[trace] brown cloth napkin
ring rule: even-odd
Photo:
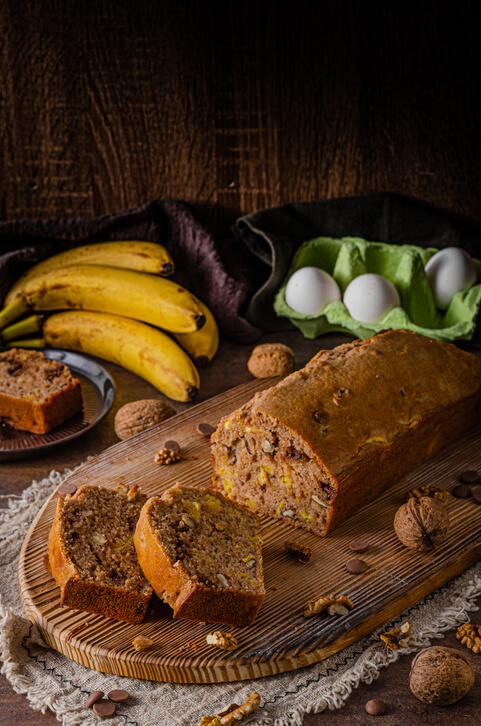
[[[238,263],[233,265],[229,246],[216,242],[213,237],[197,220],[191,207],[185,202],[173,200],[155,200],[136,208],[93,219],[26,220],[0,223],[0,300],[3,300],[12,283],[31,265],[63,250],[89,243],[118,240],[140,240],[161,243],[168,249],[174,261],[176,270],[173,278],[205,302],[214,314],[220,329],[227,336],[240,343],[253,343],[261,333],[238,313],[250,293],[249,277]]]

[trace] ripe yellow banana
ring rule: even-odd
[[[188,333],[200,329],[205,322],[205,317],[199,302],[194,295],[178,284],[164,278],[135,271],[100,265],[73,265],[43,273],[26,284],[21,294],[14,299],[12,303],[0,312],[0,331],[28,309],[41,310],[82,309],[116,314],[146,322],[176,333]]]
[[[170,398],[177,401],[192,401],[197,396],[200,383],[199,374],[190,358],[170,337],[158,330],[141,322],[123,317],[104,313],[81,311],[70,311],[51,315],[44,324],[43,331],[45,345],[78,351],[113,362],[145,379]]]
[[[168,251],[160,244],[141,241],[117,241],[86,245],[67,250],[42,261],[28,270],[17,280],[9,291],[4,301],[4,306],[8,306],[23,289],[26,284],[36,277],[52,270],[76,264],[100,264],[167,276],[174,272],[174,263]]]
[[[199,303],[205,317],[206,321],[201,329],[192,333],[186,333],[182,334],[174,333],[174,336],[179,344],[185,349],[198,366],[203,366],[210,362],[216,353],[219,345],[219,337],[218,328],[214,317],[209,308],[199,299]]]

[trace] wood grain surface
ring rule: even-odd
[[[37,625],[48,644],[79,663],[100,671],[133,677],[172,682],[222,682],[248,679],[288,671],[322,660],[359,639],[421,599],[478,560],[481,553],[481,518],[475,501],[452,498],[448,506],[450,533],[447,542],[429,554],[415,553],[400,545],[391,524],[407,490],[441,483],[450,490],[461,470],[481,468],[481,431],[480,427],[397,483],[387,493],[365,507],[325,539],[295,529],[286,522],[262,517],[262,530],[266,598],[253,625],[233,630],[240,646],[230,653],[207,646],[205,636],[217,627],[172,618],[170,609],[158,602],[142,624],[135,626],[61,607],[59,589],[42,565],[58,497],[55,492],[33,523],[26,536],[19,560],[19,588],[26,615]],[[118,484],[137,485],[148,495],[160,494],[172,486],[212,486],[210,441],[195,430],[201,421],[216,425],[221,417],[235,410],[273,381],[264,380],[243,384],[171,418],[154,429],[109,448],[71,474],[68,480],[76,485],[100,485],[115,489]],[[347,616],[304,618],[303,613],[308,601],[334,592],[350,597],[355,607]],[[370,542],[370,550],[360,557],[370,566],[361,576],[348,573],[344,564],[354,556],[348,543],[361,539]],[[171,438],[181,444],[182,462],[160,468],[153,460],[156,452]],[[284,542],[292,537],[312,548],[313,560],[306,567],[284,551]],[[131,643],[140,633],[154,640],[153,648],[138,654]]]
[[[477,6],[474,2],[438,4],[434,13],[429,3],[418,3],[414,14],[409,4],[354,0],[335,0],[280,3],[276,0],[138,1],[64,3],[52,0],[4,0],[0,17],[2,179],[0,183],[0,219],[98,215],[140,204],[152,198],[181,198],[193,203],[203,219],[222,234],[239,214],[291,201],[307,201],[371,191],[396,191],[481,220],[479,207],[481,146],[479,134],[481,51],[471,14]]]
[[[480,115],[481,46],[478,41],[476,2],[454,3],[388,3],[377,0],[334,0],[287,3],[249,0],[163,1],[63,3],[58,0],[4,0],[0,13],[0,220],[99,215],[162,197],[182,198],[193,203],[200,217],[221,235],[238,215],[266,206],[376,191],[397,191],[480,221],[481,154]],[[470,726],[479,723],[480,658],[471,657],[478,684],[463,700],[449,708],[434,708],[414,700],[407,687],[410,658],[403,658],[382,672],[376,683],[360,685],[341,711],[306,715],[303,726],[370,723],[363,704],[371,697],[383,698],[390,706],[382,722],[388,726],[429,724]],[[49,457],[0,465],[0,491],[14,495],[51,470],[73,466],[114,443],[113,418],[116,408],[128,401],[157,394],[149,385],[111,364],[106,365],[117,381],[117,398],[110,416],[93,432]],[[201,400],[249,379],[245,366],[249,351],[223,340],[218,357],[202,376]],[[0,675],[0,723],[56,724],[54,714],[34,712]],[[320,347],[330,347],[341,339],[329,335],[321,341],[304,341],[298,333],[275,337],[293,346],[301,364]],[[452,631],[440,643],[459,648]]]

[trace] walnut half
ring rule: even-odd
[[[311,617],[326,610],[329,615],[342,615],[346,614],[353,609],[353,604],[349,597],[343,595],[337,596],[334,594],[309,601],[307,607],[303,612],[304,617]]]
[[[411,633],[411,624],[407,622],[401,626],[385,633],[381,634],[380,638],[390,650],[397,650],[400,648],[407,647]]]
[[[232,634],[225,632],[219,631],[215,631],[206,636],[206,642],[219,648],[225,650],[233,650],[238,646],[237,639]]]
[[[456,634],[456,638],[461,641],[462,644],[473,651],[473,653],[478,654],[481,652],[481,626],[474,625],[470,623],[466,623],[458,627]]]
[[[232,726],[238,723],[246,717],[256,712],[259,708],[261,699],[259,693],[253,692],[242,705],[233,704],[216,715],[218,716],[211,716],[207,715],[203,716],[198,726]]]

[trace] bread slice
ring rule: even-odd
[[[49,536],[48,558],[49,570],[61,589],[61,605],[102,615],[135,624],[143,621],[153,590],[143,575],[138,563],[133,542],[133,536],[142,507],[147,499],[138,490],[136,485],[129,490],[120,484],[116,490],[95,486],[82,486],[75,494],[58,498],[54,521]]]
[[[366,340],[357,340],[330,350],[322,350],[302,370],[295,372],[270,389],[257,394],[250,402],[222,420],[212,438],[212,448],[215,486],[236,502],[320,535],[324,535],[409,472],[436,454],[481,421],[481,359],[450,344],[443,343],[412,332],[389,330]]]
[[[45,434],[75,414],[81,411],[83,406],[82,394],[80,381],[74,378],[67,366],[58,361],[47,359],[42,352],[14,348],[0,354],[0,420],[16,429],[28,431],[34,433]]]
[[[165,492],[162,496],[149,499],[142,510],[135,534],[134,541],[139,561],[144,573],[158,596],[172,607],[174,617],[240,626],[247,625],[253,621],[265,596],[263,577],[261,544],[258,518],[249,511],[234,504],[220,494],[210,489],[178,486]]]

